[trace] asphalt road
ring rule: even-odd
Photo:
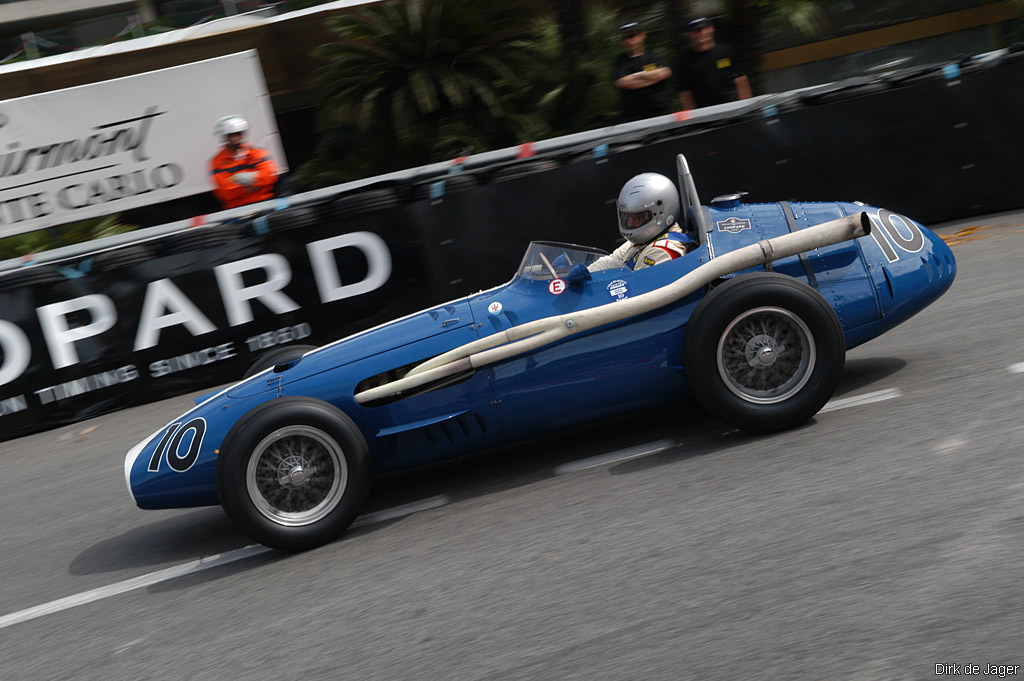
[[[942,234],[957,235],[958,280],[943,299],[893,332],[850,352],[841,389],[829,408],[799,430],[757,438],[730,431],[693,405],[379,483],[360,525],[339,542],[305,554],[285,557],[250,545],[217,508],[159,512],[136,510],[123,487],[124,452],[190,403],[185,396],[0,444],[0,678],[7,680],[433,679],[936,679],[936,665],[1024,665],[1024,309],[1018,253],[1024,252],[1024,214],[1007,214],[941,227]]]

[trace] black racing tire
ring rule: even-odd
[[[217,486],[221,503],[228,516],[250,537],[262,544],[283,551],[303,551],[334,541],[353,522],[369,490],[371,471],[366,441],[354,423],[338,409],[326,402],[304,397],[282,397],[261,404],[243,416],[228,433],[217,462]]]
[[[816,290],[790,277],[772,273],[752,273],[737,276],[712,289],[696,308],[687,325],[684,344],[684,367],[689,384],[698,400],[708,411],[737,428],[755,432],[773,432],[797,426],[815,415],[832,396],[839,382],[845,362],[845,340],[842,327],[834,311]]]
[[[243,380],[251,377],[269,368],[292,361],[301,357],[306,353],[317,348],[316,346],[308,345],[289,345],[287,346],[279,347],[269,351],[260,356],[248,369],[243,376]]]

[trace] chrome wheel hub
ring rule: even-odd
[[[285,427],[267,435],[253,450],[246,470],[246,485],[249,496],[257,510],[271,521],[284,526],[301,526],[314,523],[328,515],[342,500],[348,481],[347,461],[339,444],[328,434],[312,426],[301,425]]]
[[[775,347],[776,342],[774,338],[761,334],[750,340],[747,344],[745,352],[747,356],[750,366],[755,367],[769,366],[775,361],[777,354]],[[785,348],[780,348],[783,353]]]
[[[304,468],[305,462],[301,462],[289,463],[287,462],[278,469],[282,472],[279,482],[282,486],[300,487],[309,480],[311,475],[315,474],[315,468]]]
[[[771,404],[783,401],[797,393],[808,381],[815,365],[816,353],[813,337],[805,323],[796,315],[785,309],[774,307],[761,307],[746,311],[735,318],[724,330],[718,345],[717,360],[720,375],[730,391],[746,401],[758,404]]]

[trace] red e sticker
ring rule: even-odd
[[[548,286],[548,291],[553,295],[560,295],[565,291],[567,287],[566,282],[562,279],[553,279]]]

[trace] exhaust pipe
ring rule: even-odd
[[[356,394],[354,399],[360,404],[395,396],[405,391],[467,371],[505,360],[537,349],[571,335],[647,313],[677,301],[723,276],[812,250],[869,235],[872,222],[865,211],[801,230],[755,243],[719,256],[663,287],[626,300],[610,302],[602,306],[528,322],[467,344],[439,355],[413,368],[403,378]]]

